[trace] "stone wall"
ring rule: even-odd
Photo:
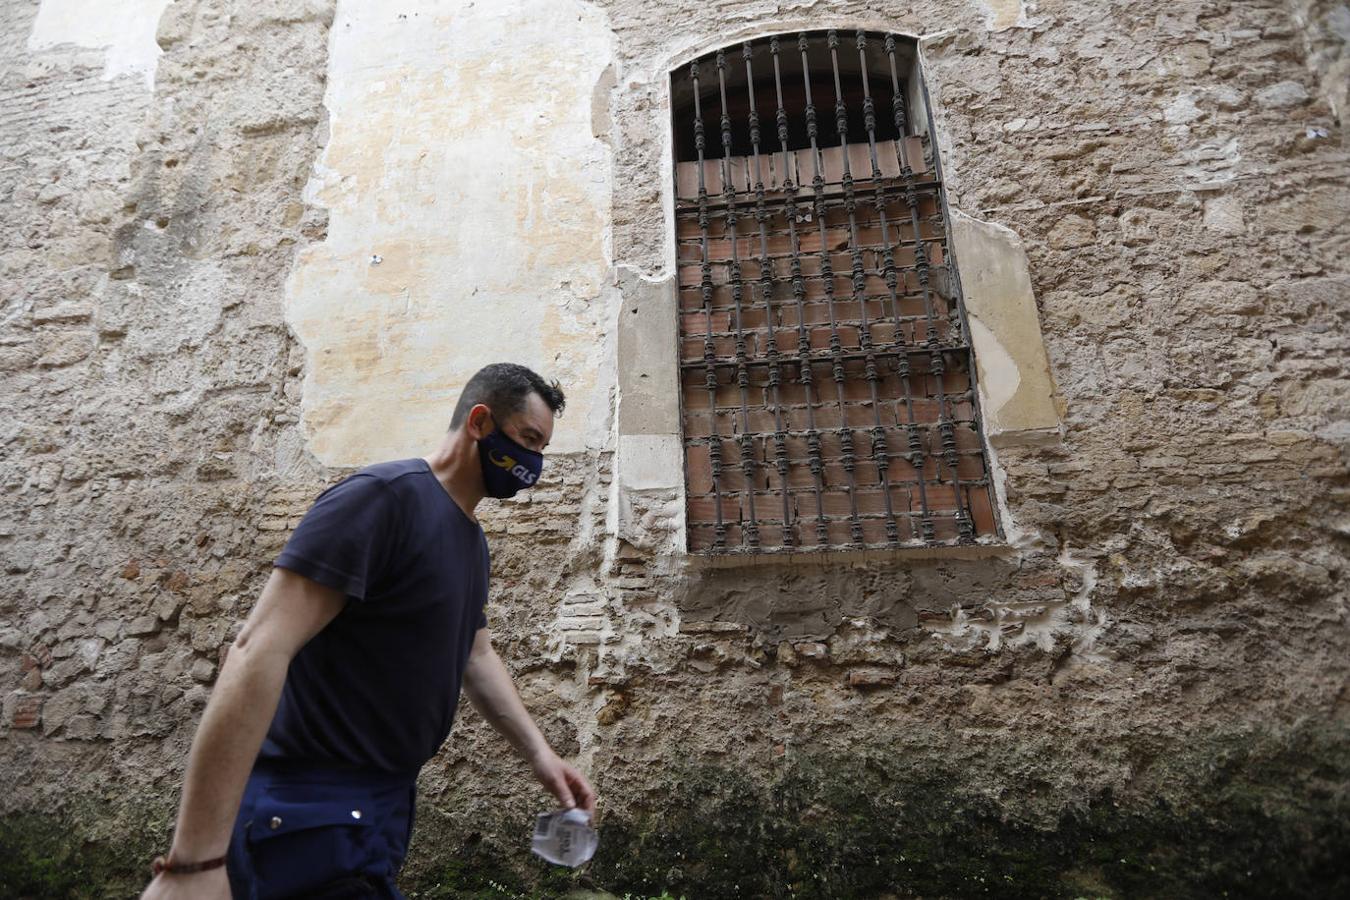
[[[39,3],[8,3],[0,13],[0,223],[11,238],[0,252],[0,376],[13,413],[3,426],[0,629],[4,811],[79,824],[75,835],[149,848],[166,840],[185,750],[220,660],[287,533],[321,487],[366,458],[424,453],[457,383],[443,361],[517,347],[485,326],[445,331],[440,299],[470,302],[457,262],[482,266],[487,239],[437,242],[436,198],[454,191],[478,235],[515,234],[532,267],[479,290],[539,322],[540,342],[519,344],[520,360],[578,381],[578,412],[541,488],[485,512],[496,583],[489,617],[499,647],[550,738],[591,773],[602,795],[605,846],[590,873],[568,881],[523,854],[525,827],[545,799],[471,710],[423,776],[423,810],[407,878],[428,896],[597,884],[614,890],[701,896],[1008,893],[1034,895],[1315,891],[1345,881],[1349,640],[1345,591],[1350,383],[1345,366],[1350,193],[1343,116],[1346,6],[1330,2],[1066,2],[792,3],[577,2],[548,63],[568,82],[551,127],[506,129],[516,160],[540,164],[532,210],[584,207],[568,228],[600,230],[569,254],[522,231],[515,205],[474,207],[482,171],[456,174],[453,152],[419,163],[415,150],[454,143],[442,117],[367,92],[408,90],[432,104],[439,77],[423,54],[362,69],[358,28],[432,48],[551,14],[526,2],[274,3],[181,0],[136,7],[158,20],[158,66],[127,69],[85,33],[35,28]],[[650,401],[626,376],[670,325],[655,314],[672,273],[666,72],[717,45],[770,31],[837,26],[918,34],[953,211],[1024,253],[1059,426],[993,445],[1005,542],[963,553],[855,555],[733,566],[683,555],[680,494],[660,464],[669,435],[628,412]],[[474,85],[455,114],[540,115],[532,99]],[[506,40],[479,68],[498,81],[541,63]],[[406,434],[348,427],[379,403],[408,411]],[[111,862],[102,877],[123,885],[140,876],[141,858]],[[413,311],[443,342],[408,340]],[[339,114],[387,109],[378,127]]]

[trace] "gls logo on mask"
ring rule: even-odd
[[[525,487],[532,486],[537,482],[538,474],[532,471],[525,466],[520,464],[512,457],[508,455],[499,455],[490,449],[488,453],[490,463],[506,470],[522,482]]]
[[[520,490],[535,485],[542,470],[543,455],[520,445],[507,436],[499,428],[478,441],[483,475],[488,495],[501,500],[513,496]]]

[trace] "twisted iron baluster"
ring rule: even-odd
[[[739,389],[741,424],[738,440],[744,481],[745,513],[747,518],[742,519],[742,532],[747,543],[752,550],[759,547],[759,531],[755,508],[755,469],[754,448],[748,413],[748,398],[749,380],[747,347],[743,325],[743,289],[738,246],[736,194],[731,167],[732,145],[731,122],[727,106],[725,80],[725,52],[720,49],[715,53],[721,106],[720,131],[723,151],[721,167],[726,208],[725,219],[727,233],[731,248],[730,276],[735,318],[735,336],[736,378]]]
[[[754,169],[755,214],[760,240],[760,256],[759,283],[764,302],[767,329],[766,354],[768,361],[768,382],[774,409],[775,431],[773,436],[775,463],[779,476],[782,495],[783,531],[783,545],[791,549],[795,544],[795,525],[791,512],[791,502],[787,479],[789,462],[783,425],[783,413],[780,392],[781,373],[779,353],[774,325],[773,295],[774,291],[772,264],[769,254],[767,234],[768,213],[766,208],[765,193],[760,156],[760,126],[755,95],[752,62],[753,49],[750,41],[742,44],[742,53],[745,64],[749,104],[748,116]]]
[[[703,165],[706,140],[702,122],[698,62],[693,62],[689,71],[693,84],[695,112],[694,129],[698,171],[698,218],[701,236],[701,291],[705,322],[704,348],[705,384],[708,393],[710,422],[709,454],[714,493],[715,518],[713,550],[725,549],[727,527],[723,515],[721,488],[722,469],[721,444],[717,422],[717,399],[716,350],[713,338],[712,312],[713,300],[713,286],[709,259],[708,210],[708,196]]]
[[[905,184],[905,197],[909,210],[915,245],[915,268],[922,295],[925,313],[925,344],[929,351],[929,369],[935,380],[937,389],[939,428],[942,458],[950,472],[957,505],[956,522],[960,541],[968,542],[974,539],[973,522],[963,500],[957,467],[958,461],[954,425],[949,415],[944,382],[945,362],[931,294],[929,264],[922,235],[916,187],[904,140],[906,120],[903,97],[900,90],[893,37],[888,35],[885,43],[894,94],[893,107],[898,133],[897,158]],[[933,541],[933,530],[930,517],[926,513],[925,501],[924,532],[926,541]],[[920,474],[920,486],[924,480]]]
[[[788,120],[783,97],[778,37],[771,38],[770,48],[773,59],[776,97],[777,103],[776,118],[779,141],[784,157],[784,181],[783,186],[791,252],[791,283],[797,314],[799,378],[804,388],[807,422],[806,436],[810,469],[813,477],[816,542],[819,547],[829,544],[828,525],[823,508],[823,463],[820,450],[820,439],[815,420],[815,403],[809,333],[805,322],[804,281],[800,257],[800,243],[796,228],[798,216],[796,202],[798,188],[792,178],[791,152],[788,148]]]
[[[898,277],[887,212],[890,201],[886,191],[886,181],[880,168],[877,149],[875,104],[870,92],[870,77],[867,64],[865,32],[858,30],[857,43],[864,94],[864,124],[868,139],[871,174],[875,187],[874,204],[878,214],[881,232],[883,273],[895,328],[892,340],[892,364],[902,385],[905,414],[905,429],[911,464],[916,466],[922,519],[929,519],[922,477],[923,450],[916,418],[908,355],[897,291]],[[897,90],[896,96],[900,104],[897,128],[903,120],[903,100]],[[900,228],[896,227],[896,239],[900,239]],[[887,42],[894,41],[888,35]],[[927,527],[931,533],[931,521]]]
[[[841,340],[839,335],[834,295],[834,274],[829,252],[827,231],[825,219],[824,181],[815,110],[813,102],[807,53],[809,40],[803,31],[798,38],[798,48],[801,56],[805,97],[805,113],[814,171],[812,184],[820,247],[821,276],[830,323],[830,336],[829,343],[832,375],[835,385],[840,417],[841,464],[846,474],[850,511],[850,543],[858,544],[862,543],[862,529],[857,508],[855,469],[856,463],[852,431],[847,425],[844,389],[845,376]],[[830,31],[831,51],[837,43],[837,34]]]
[[[829,39],[835,94],[836,123],[843,160],[843,180],[845,203],[849,224],[852,298],[860,308],[860,345],[864,354],[865,376],[868,381],[871,404],[874,415],[874,425],[871,430],[872,452],[884,498],[886,517],[885,526],[888,544],[898,544],[898,530],[893,512],[888,472],[889,460],[885,429],[882,423],[879,394],[877,361],[867,309],[866,278],[861,245],[858,235],[856,211],[857,201],[848,153],[847,130],[847,109],[843,97],[837,53],[838,38],[836,32],[830,31]],[[864,121],[871,146],[875,125],[865,67],[862,71],[864,94]],[[860,56],[864,54],[866,43],[864,32],[858,30],[856,43]],[[882,211],[883,245],[885,241],[885,219]]]

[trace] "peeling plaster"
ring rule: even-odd
[[[329,465],[353,465],[420,452],[444,433],[454,399],[473,372],[491,361],[518,361],[562,382],[568,395],[568,414],[559,420],[553,443],[556,453],[603,445],[609,429],[609,331],[614,300],[609,263],[611,163],[609,145],[595,134],[594,96],[610,70],[613,38],[606,17],[587,3],[569,0],[570,13],[545,0],[490,4],[420,0],[390,8],[342,2],[332,29],[326,102],[332,135],[307,187],[308,200],[330,210],[328,239],[301,253],[288,286],[287,318],[307,350],[302,419],[315,456]]]
[[[156,40],[159,19],[172,0],[124,0],[111,11],[108,3],[97,0],[43,0],[26,44],[30,51],[45,50],[64,44],[106,50],[103,80],[110,80],[123,75],[141,75],[147,89],[153,90],[155,70],[162,51]]]
[[[1029,24],[1024,6],[1023,0],[980,0],[980,5],[987,10],[987,22],[990,30],[996,32],[1015,27],[1027,27]]]

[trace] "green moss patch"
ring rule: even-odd
[[[774,778],[759,781],[742,771],[674,762],[645,806],[612,810],[604,817],[600,853],[582,874],[562,874],[518,853],[495,853],[481,842],[470,855],[412,881],[409,893],[426,897],[555,897],[577,888],[602,888],[618,896],[682,895],[691,898],[1062,897],[1350,897],[1350,742],[1343,730],[1272,738],[1216,737],[1153,753],[1141,763],[1128,797],[1105,792],[1068,801],[1054,797],[1034,770],[1011,774],[918,762],[875,748],[841,757],[815,756],[797,759]],[[1065,807],[1047,818],[1044,808],[1058,800]],[[991,783],[1001,783],[997,800],[987,792]]]
[[[992,746],[962,753],[934,746],[926,755],[879,744],[845,753],[800,755],[771,774],[671,759],[637,797],[605,811],[597,859],[577,873],[549,865],[527,854],[517,821],[477,823],[477,830],[458,832],[455,820],[421,819],[419,840],[436,849],[404,873],[404,890],[416,900],[524,900],[605,891],[620,898],[666,898],[1091,897],[1350,897],[1350,734],[1345,727],[1307,727],[1288,735],[1235,734],[1175,741],[1137,737],[1112,749],[1113,760],[1130,759],[1130,778],[1114,792],[1075,787],[1072,751],[1056,756],[1039,747]],[[94,821],[86,808],[78,814],[12,813],[0,819],[0,896],[19,898],[122,898],[136,895],[146,882],[146,864],[166,823],[122,810],[128,822]]]

